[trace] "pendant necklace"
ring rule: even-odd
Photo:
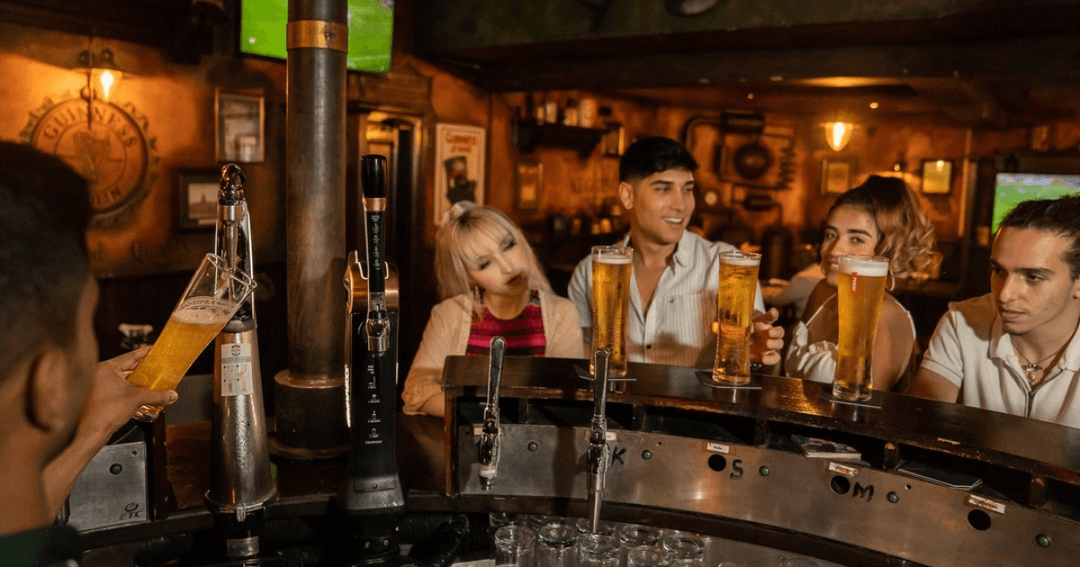
[[[1049,355],[1035,362],[1029,362],[1027,358],[1013,345],[1015,351],[1022,361],[1026,363],[1021,365],[1021,369],[1025,372],[1028,383],[1034,387],[1036,379],[1036,373],[1044,368],[1040,364],[1052,359],[1062,352],[1068,344],[1068,341]]]

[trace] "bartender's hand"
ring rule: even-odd
[[[770,308],[768,312],[759,315],[752,320],[751,360],[768,366],[777,365],[781,361],[780,351],[783,347],[784,328],[772,325],[779,317],[779,311],[775,308]]]
[[[90,398],[80,419],[77,435],[104,435],[105,440],[132,418],[139,407],[146,404],[165,406],[177,401],[176,391],[151,391],[131,385],[126,379],[149,351],[150,346],[143,346],[138,349],[98,363]]]
[[[62,453],[46,465],[44,475],[46,498],[52,515],[58,512],[82,470],[106,443],[112,434],[131,419],[138,408],[143,404],[166,405],[176,402],[177,394],[173,391],[162,391],[154,392],[133,386],[126,379],[147,353],[150,347],[144,346],[135,351],[98,363],[89,400],[81,416],[72,440]]]

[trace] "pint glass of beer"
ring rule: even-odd
[[[626,342],[626,331],[633,249],[629,247],[615,246],[597,246],[592,248],[592,348],[594,352],[599,349],[610,349],[611,353],[609,367],[610,376],[624,377],[627,371]],[[590,355],[590,374],[595,375],[594,363]]]
[[[753,313],[760,261],[760,254],[731,251],[720,253],[718,292],[717,296],[718,342],[713,374],[714,381],[723,385],[744,385],[750,381],[750,347]]]
[[[832,394],[837,398],[850,401],[865,401],[870,399],[872,392],[871,367],[879,315],[889,269],[889,259],[862,255],[840,256],[839,263],[838,292],[839,329],[838,355]]]
[[[221,330],[252,292],[256,284],[246,273],[233,269],[220,257],[212,253],[205,256],[172,313],[163,330],[149,352],[127,379],[133,385],[155,391],[175,389],[187,371],[199,355]],[[135,419],[150,421],[156,418],[163,407],[145,405],[136,410]]]

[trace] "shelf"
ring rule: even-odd
[[[516,119],[513,124],[513,136],[514,142],[522,153],[532,153],[538,147],[568,148],[576,150],[582,158],[588,157],[600,142],[606,130],[601,128],[589,128],[569,126],[551,123],[537,123],[531,120]]]

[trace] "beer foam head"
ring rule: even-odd
[[[758,266],[760,263],[760,254],[732,251],[730,252],[724,252],[720,254],[721,263],[731,265],[749,267]]]
[[[593,247],[592,254],[594,262],[608,264],[629,264],[632,259],[633,249],[629,247],[598,247]]]
[[[865,256],[841,256],[839,260],[839,269],[840,273],[849,274],[856,273],[863,276],[876,277],[886,277],[889,272],[889,263],[888,259],[878,256],[873,257]]]

